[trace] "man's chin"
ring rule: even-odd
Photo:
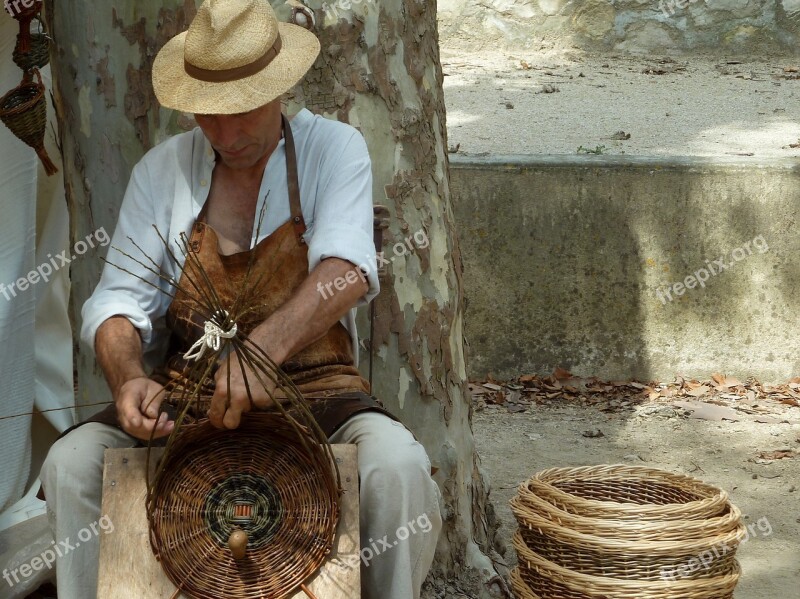
[[[258,161],[248,152],[243,152],[239,155],[227,155],[223,153],[220,153],[221,160],[228,168],[240,170],[241,169],[248,169],[254,167]]]

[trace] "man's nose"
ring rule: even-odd
[[[227,150],[234,149],[237,140],[240,136],[239,125],[235,116],[231,115],[218,115],[215,120],[215,138],[218,145]]]

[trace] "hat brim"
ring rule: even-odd
[[[320,42],[314,34],[302,27],[286,23],[278,23],[282,44],[281,51],[264,69],[248,77],[228,82],[209,82],[196,79],[187,74],[184,68],[184,49],[186,32],[177,35],[164,45],[154,60],[152,73],[153,87],[157,98],[163,107],[196,114],[232,114],[250,111],[274,100],[293,87],[308,71],[315,61],[320,51]]]

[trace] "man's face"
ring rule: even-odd
[[[280,99],[276,99],[268,104],[245,113],[229,115],[195,114],[195,119],[214,149],[218,152],[222,162],[228,167],[234,169],[247,169],[265,165],[267,152],[273,149],[280,138],[281,124],[281,108]]]

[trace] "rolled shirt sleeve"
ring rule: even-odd
[[[357,306],[365,305],[377,295],[380,289],[377,271],[376,252],[373,237],[373,218],[371,162],[365,141],[358,131],[353,130],[352,134],[341,150],[337,149],[330,167],[326,168],[327,176],[321,180],[308,245],[309,272],[313,271],[323,259],[334,257],[348,261],[360,268],[368,280],[369,290],[358,301]]]

